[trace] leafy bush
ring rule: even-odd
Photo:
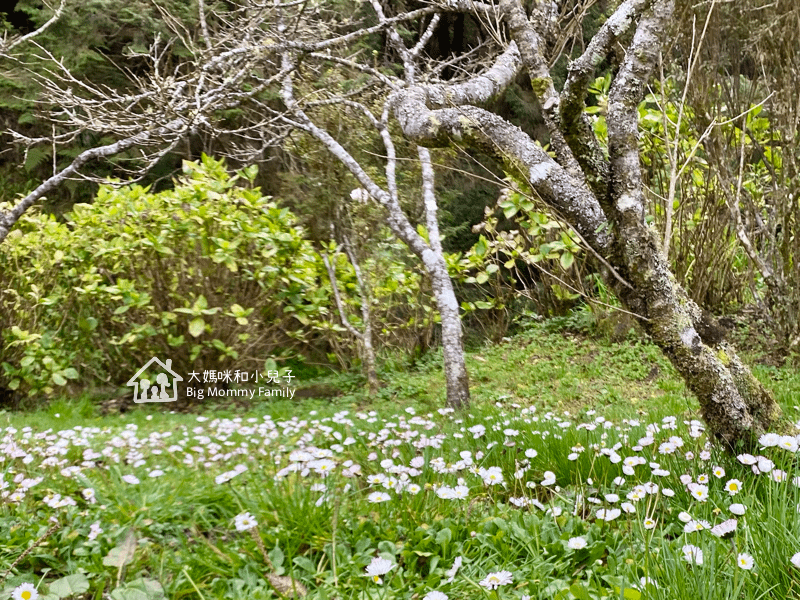
[[[240,186],[238,182],[255,178],[254,167],[230,177],[222,163],[204,157],[201,163],[184,162],[183,175],[172,190],[154,194],[140,186],[102,187],[93,205],[76,205],[63,224],[44,214],[28,213],[0,248],[0,291],[0,323],[2,338],[0,385],[32,394],[51,394],[70,380],[81,378],[83,384],[122,384],[154,355],[172,359],[175,372],[184,373],[201,369],[263,371],[265,361],[276,354],[307,347],[315,341],[314,332],[335,328],[327,322],[328,291],[324,267],[289,210],[278,206],[258,190]]]

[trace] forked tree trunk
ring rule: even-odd
[[[413,86],[395,93],[392,107],[405,135],[416,143],[432,147],[465,144],[495,153],[509,169],[525,177],[536,195],[581,235],[590,251],[609,267],[608,281],[627,309],[638,315],[645,330],[669,358],[697,398],[711,434],[731,447],[773,427],[781,413],[773,398],[738,357],[733,347],[716,336],[717,326],[691,300],[670,271],[655,233],[645,222],[645,197],[638,150],[637,109],[674,8],[674,0],[625,0],[601,28],[580,58],[572,62],[563,92],[556,92],[543,53],[545,46],[538,32],[547,24],[531,22],[518,0],[500,0],[500,9],[514,40],[489,70],[463,83]],[[478,107],[501,91],[525,66],[542,107],[556,161],[525,133],[497,115]],[[583,111],[587,88],[595,76],[594,69],[610,52],[612,48],[630,38],[626,31],[639,20],[611,88],[608,111],[609,160],[604,156]]]
[[[742,363],[732,346],[720,340],[716,333],[719,329],[713,318],[702,312],[675,280],[663,255],[656,234],[644,221],[645,196],[638,148],[638,105],[660,48],[660,38],[673,13],[672,0],[655,3],[651,13],[641,19],[630,48],[611,89],[608,108],[609,153],[612,176],[610,190],[613,203],[607,209],[616,232],[612,255],[632,287],[626,289],[618,284],[619,295],[630,310],[643,316],[642,323],[653,340],[666,354],[699,400],[704,420],[717,438],[731,445],[771,428],[781,412],[769,393]]]

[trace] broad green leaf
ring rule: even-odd
[[[90,586],[89,582],[85,575],[78,573],[57,580],[49,584],[50,593],[57,595],[60,598],[65,598],[86,592]]]
[[[201,317],[197,317],[190,322],[189,327],[189,333],[194,337],[198,337],[204,332],[205,328],[205,321]]]
[[[510,220],[518,211],[518,207],[512,203],[508,202],[503,204],[502,206],[505,218]]]
[[[283,552],[277,544],[273,549],[268,552],[269,557],[272,562],[273,566],[276,570],[280,570],[283,565],[285,557]]]
[[[112,591],[110,596],[114,600],[162,600],[166,597],[163,588],[159,582],[151,579],[139,578],[127,584]]]
[[[475,254],[480,257],[482,257],[487,253],[488,247],[486,239],[481,235],[478,241],[475,246]]]
[[[302,556],[298,556],[293,559],[293,563],[305,571],[312,574],[317,572],[316,566],[311,560],[306,557]]]
[[[444,545],[448,543],[452,538],[452,532],[450,528],[444,528],[437,533],[435,540],[438,545]]]
[[[569,590],[572,594],[578,600],[591,600],[589,593],[583,585],[579,583],[576,583],[570,586]]]

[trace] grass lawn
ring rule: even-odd
[[[260,401],[245,409],[221,405],[198,414],[170,414],[145,405],[120,415],[97,417],[88,400],[54,402],[45,412],[0,414],[0,598],[111,598],[115,600],[291,598],[348,599],[608,599],[714,600],[800,597],[800,474],[797,467],[798,437],[765,435],[759,447],[732,456],[708,444],[694,401],[656,348],[644,343],[609,344],[567,337],[538,324],[514,339],[469,354],[474,403],[464,414],[443,409],[443,379],[435,355],[408,371],[382,373],[387,384],[376,399],[367,399],[346,375],[297,385],[340,390],[335,398]],[[799,419],[800,375],[790,368],[755,367],[784,408],[788,424]]]

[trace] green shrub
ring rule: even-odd
[[[176,372],[231,369],[263,371],[266,359],[313,345],[317,333],[337,329],[327,320],[328,288],[324,267],[292,214],[255,190],[238,186],[242,179],[254,179],[256,169],[247,169],[231,177],[220,162],[204,157],[201,163],[184,162],[183,175],[172,190],[154,194],[141,186],[102,187],[93,205],[76,205],[64,224],[36,211],[25,215],[0,248],[0,323],[2,334],[0,385],[33,395],[48,394],[78,378],[82,385],[122,385],[153,355],[171,359]]]

